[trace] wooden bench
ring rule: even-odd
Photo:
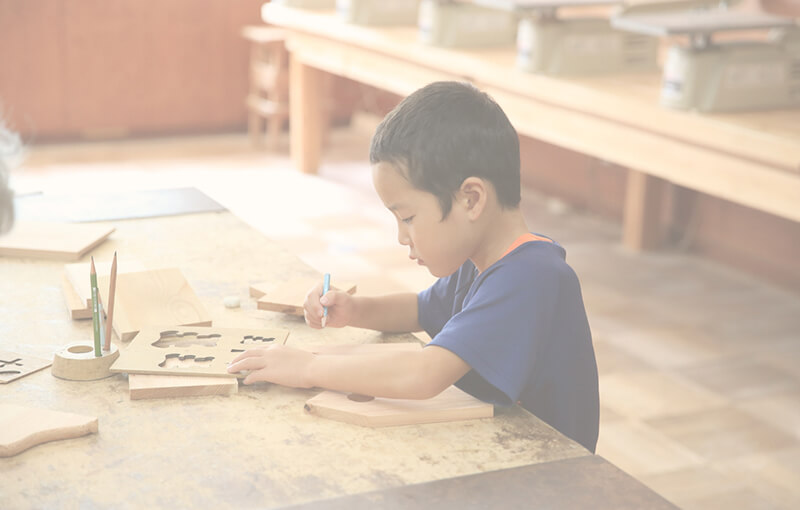
[[[471,50],[450,50],[422,45],[418,40],[416,27],[375,28],[345,24],[331,11],[308,11],[267,4],[262,9],[263,20],[287,30],[287,48],[290,54],[291,124],[291,154],[297,169],[314,174],[319,166],[322,134],[326,128],[321,108],[326,92],[322,77],[326,71],[403,95],[436,80],[468,80],[491,95],[503,107],[518,133],[628,168],[628,180],[623,231],[623,244],[636,250],[654,247],[663,236],[657,217],[666,181],[795,221],[800,221],[800,110],[705,115],[665,109],[658,104],[660,74],[619,75],[569,79],[530,74],[515,68],[515,47]]]
[[[266,132],[268,140],[268,147],[273,150],[277,147],[280,133],[289,115],[288,84],[288,55],[285,48],[286,33],[282,29],[260,26],[247,26],[242,29],[242,36],[251,43],[250,56],[250,86],[246,101],[248,112],[248,132],[254,145],[261,146],[263,139],[262,127],[266,121]]]

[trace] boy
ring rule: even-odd
[[[577,276],[565,262],[565,250],[550,239],[529,233],[520,208],[520,167],[518,135],[499,106],[490,97],[467,84],[437,81],[413,93],[388,114],[373,135],[370,152],[374,187],[387,208],[397,217],[399,243],[409,248],[409,257],[441,279],[423,292],[364,298],[333,290],[320,297],[321,285],[310,291],[305,304],[306,322],[313,328],[323,328],[323,306],[328,306],[327,327],[353,326],[384,331],[427,331],[433,339],[422,351],[352,356],[316,355],[287,347],[248,351],[235,359],[228,371],[251,370],[244,382],[266,381],[294,387],[316,387],[382,397],[416,399],[431,398],[452,384],[485,401],[500,405],[519,404],[593,452],[598,433],[598,398],[596,361]]]

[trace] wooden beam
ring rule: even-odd
[[[325,79],[323,71],[307,65],[291,54],[290,61],[290,138],[291,154],[295,167],[303,173],[316,174],[319,166],[323,132],[326,116],[323,110],[323,99],[325,91]]]
[[[629,168],[628,173],[623,224],[623,245],[634,251],[652,250],[659,248],[663,241],[664,234],[660,221],[660,216],[665,182],[660,179]]]

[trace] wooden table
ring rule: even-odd
[[[366,493],[299,505],[291,510],[369,510],[378,508],[382,510],[424,510],[431,509],[480,510],[497,508],[568,509],[617,510],[677,510],[677,507],[599,456],[578,457],[483,473]]]
[[[516,68],[514,47],[462,51],[425,46],[418,42],[416,27],[375,28],[345,24],[332,12],[294,9],[266,3],[261,12],[265,22],[286,28],[290,60],[290,96],[291,152],[297,169],[314,174],[319,166],[323,127],[324,71],[405,95],[435,80],[466,80],[492,95],[503,108],[519,133],[629,168],[624,224],[624,244],[638,250],[655,246],[662,235],[657,220],[661,197],[659,191],[664,180],[795,221],[800,221],[800,110],[705,115],[665,109],[658,104],[660,74],[621,75],[568,79],[526,73]]]
[[[47,368],[0,387],[2,402],[99,416],[99,434],[36,446],[13,457],[0,459],[0,505],[4,508],[71,508],[75,507],[138,508],[267,508],[303,503],[515,467],[588,456],[589,452],[520,408],[499,409],[495,418],[438,424],[370,429],[322,419],[305,413],[302,405],[317,391],[292,389],[268,385],[242,386],[237,395],[130,401],[124,374],[89,383],[56,379]],[[318,331],[307,328],[301,319],[256,309],[254,300],[246,298],[249,284],[262,281],[280,281],[312,270],[228,212],[222,212],[115,222],[116,232],[92,254],[100,260],[109,260],[116,249],[120,258],[136,258],[149,268],[178,266],[220,327],[277,327],[291,329],[288,344],[411,341],[411,335],[388,335],[352,328]],[[70,343],[91,338],[91,321],[70,321],[60,286],[63,263],[5,258],[0,259],[0,337],[3,349],[46,358]],[[241,309],[224,309],[221,298],[232,293],[244,297]]]

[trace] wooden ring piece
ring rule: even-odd
[[[81,381],[85,381],[102,379],[114,375],[108,369],[119,356],[119,349],[112,343],[109,351],[102,351],[102,357],[95,357],[94,346],[88,343],[74,343],[66,346],[63,350],[55,353],[51,370],[53,376],[63,379]]]

